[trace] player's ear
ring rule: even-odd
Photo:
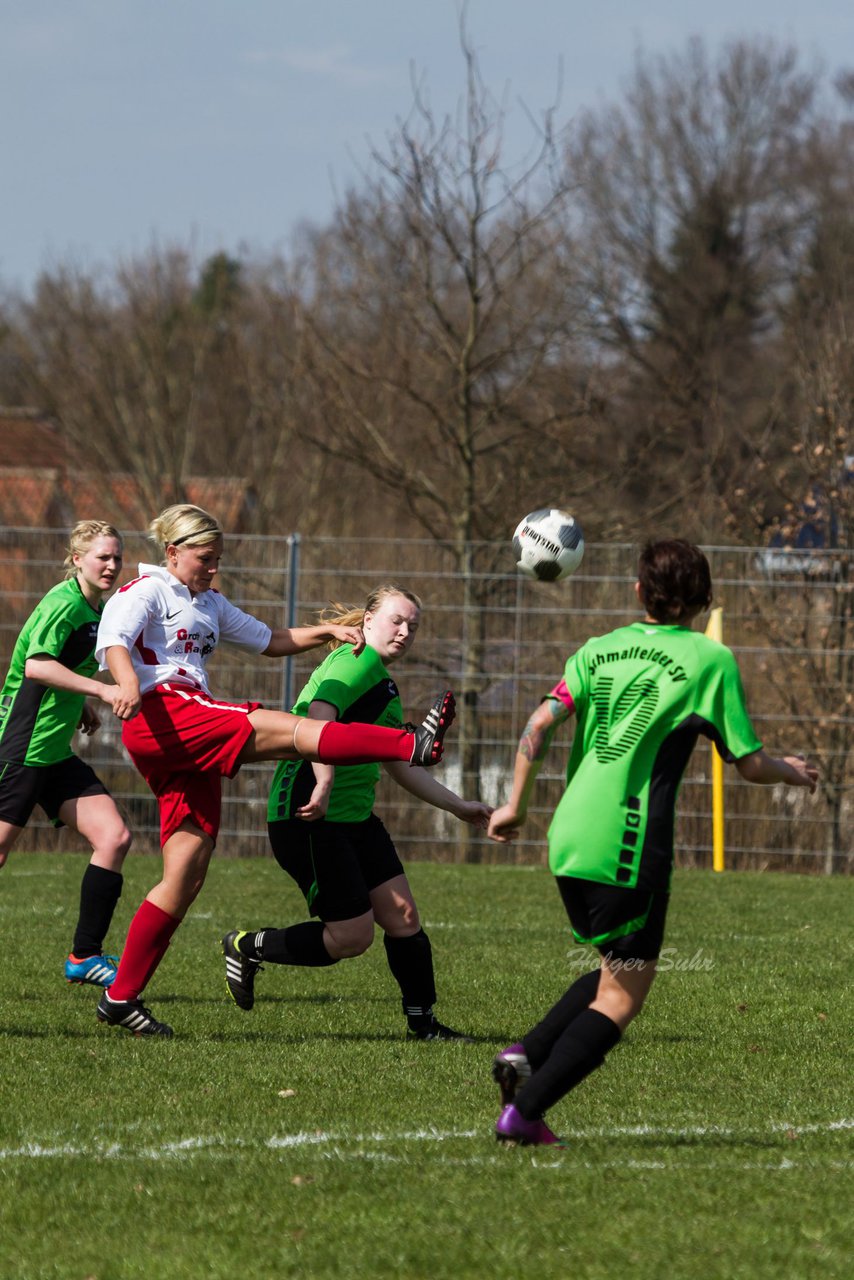
[[[639,580],[634,583],[635,594],[641,606],[646,608],[641,584]]]

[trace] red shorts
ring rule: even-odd
[[[216,841],[220,822],[222,776],[231,777],[239,770],[239,755],[253,730],[248,716],[262,705],[256,702],[234,703],[217,700],[202,691],[179,685],[162,685],[144,695],[140,712],[122,725],[122,740],[134,763],[157,798],[160,811],[162,845],[187,819]]]

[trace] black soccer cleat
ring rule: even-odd
[[[407,730],[414,734],[415,742],[409,764],[429,767],[438,763],[442,759],[444,735],[455,719],[455,698],[452,691],[448,690],[436,698],[420,726],[406,725]]]
[[[463,1043],[474,1043],[472,1038],[441,1023],[433,1016],[430,1020],[419,1026],[409,1026],[406,1035],[407,1040],[430,1041],[455,1041]]]
[[[260,962],[249,958],[238,949],[236,943],[239,938],[245,935],[245,931],[233,930],[222,938],[222,949],[226,965],[226,984],[228,992],[236,1005],[244,1011],[250,1011],[254,1005],[254,983],[256,974],[262,967]]]
[[[97,1008],[97,1019],[112,1026],[123,1027],[137,1037],[154,1036],[169,1038],[173,1037],[173,1028],[167,1024],[158,1021],[144,1005],[140,999],[128,1001],[113,1001],[105,989]]]

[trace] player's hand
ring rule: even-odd
[[[87,702],[85,702],[82,709],[81,718],[78,726],[78,730],[87,736],[95,733],[101,725],[101,720],[96,710]]]
[[[807,787],[811,795],[815,793],[819,776],[817,767],[807,762],[802,755],[784,757],[785,762],[794,772],[795,776],[792,780],[792,785]]]
[[[305,804],[294,810],[294,816],[306,822],[316,821],[325,817],[328,807],[330,792],[328,787],[316,786],[308,800]]]
[[[462,801],[456,812],[456,816],[462,820],[482,830],[486,830],[493,810],[491,806],[479,801]]]
[[[336,624],[329,627],[330,637],[339,641],[343,644],[348,644],[352,646],[354,655],[358,655],[365,647],[366,641],[361,627],[351,626],[344,626]]]
[[[490,839],[498,843],[509,843],[516,838],[525,819],[525,814],[520,814],[512,805],[506,804],[493,811],[490,819],[487,833]]]
[[[139,711],[141,707],[141,697],[138,684],[130,685],[123,685],[119,684],[113,687],[113,695],[111,704],[114,715],[121,720],[128,720],[134,717]]]

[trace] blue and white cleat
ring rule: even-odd
[[[91,985],[106,988],[111,986],[116,976],[119,960],[118,956],[96,955],[79,960],[71,953],[65,961],[65,978],[70,984]]]

